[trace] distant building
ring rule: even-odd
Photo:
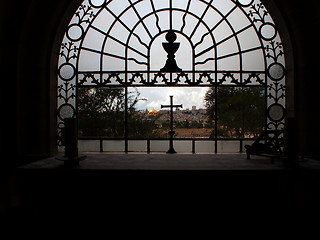
[[[208,119],[206,113],[206,109],[196,109],[196,106],[192,106],[192,110],[187,109],[185,110],[177,110],[173,112],[174,121],[182,121],[199,122],[199,121],[206,122]],[[162,122],[171,120],[170,119],[170,111],[166,110],[161,110],[157,112],[157,111],[153,109],[148,112],[144,113],[144,114],[148,115],[144,117],[156,116],[160,117],[156,121]]]
[[[149,117],[153,117],[158,116],[159,113],[154,109],[153,109],[149,111],[148,114]]]

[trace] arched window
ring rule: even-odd
[[[260,87],[264,89],[265,99],[265,129],[280,129],[284,128],[285,104],[285,61],[282,43],[277,28],[265,6],[258,0],[160,0],[85,0],[76,11],[67,28],[61,45],[58,68],[58,133],[60,137],[65,118],[77,116],[77,90],[84,87],[98,88],[105,87],[122,88],[148,86],[174,86],[211,87],[217,89],[221,87]]]

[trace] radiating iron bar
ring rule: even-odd
[[[125,57],[119,56],[117,55],[104,52],[103,52],[96,50],[84,47],[81,47],[81,49],[96,53],[109,56],[112,57],[120,59],[125,60]]]
[[[185,28],[186,23],[185,19],[189,10],[191,4],[191,0],[189,0],[187,6],[186,11],[185,9],[185,14],[184,14],[182,19],[183,23],[182,27],[181,27],[180,31],[183,32],[184,26]]]
[[[196,45],[197,45],[201,44],[205,37],[206,36],[209,34],[213,35],[212,32],[224,21],[225,21],[228,16],[236,9],[237,9],[237,6],[235,6],[225,15],[223,14],[217,9],[212,6],[211,7],[222,17],[221,19],[218,23],[205,34],[202,37],[200,41]],[[214,64],[214,68],[216,69],[218,68],[217,57],[217,51],[214,52],[215,57]],[[217,84],[217,72],[215,75],[215,80]],[[215,44],[215,40],[213,37],[214,42]],[[194,46],[194,47],[195,48],[197,46]]]
[[[147,65],[149,64],[145,62],[141,62],[134,58],[128,58],[127,60],[133,61],[137,63],[138,64],[143,65]]]
[[[112,23],[106,35],[107,36],[111,36],[110,33],[112,29],[116,22],[119,21],[126,29],[130,34],[132,30],[123,23],[120,19],[121,15],[122,15],[131,7],[127,7],[119,16],[118,18],[111,10],[106,7],[105,7],[109,12],[117,21],[115,21]],[[136,34],[134,33],[132,33],[138,40],[141,44],[143,46],[147,48],[148,48],[148,45],[142,42],[141,38]],[[142,0],[138,1],[135,4],[141,1]]]
[[[113,0],[108,0],[105,4],[105,5],[109,5]]]
[[[116,16],[106,5],[105,7],[110,14],[114,17],[116,21],[112,24],[109,30],[110,33],[111,28],[113,28],[113,27],[116,22],[117,21],[121,23],[126,29],[129,32],[131,32],[131,30],[120,18],[129,8],[130,10],[130,6],[125,9],[119,16]],[[136,34],[134,33],[132,33],[138,40],[141,44],[147,48],[148,48],[148,45],[142,42],[141,38]],[[141,0],[134,3],[136,4],[141,1]],[[109,35],[109,33],[107,34]]]
[[[124,43],[118,39],[110,35],[109,36],[103,31],[96,27],[92,25],[91,27],[102,34],[103,34],[108,38],[109,38],[117,42],[125,47],[126,47],[135,52],[143,57],[147,59],[147,56],[146,55],[142,53],[138,50]]]
[[[196,58],[215,48],[226,41],[234,37],[244,31],[248,29],[254,25],[251,24],[247,26],[238,31],[231,35],[225,38],[214,45],[209,47],[201,52],[195,55],[195,59]],[[194,46],[196,47],[196,46],[198,43]]]
[[[201,62],[197,62],[193,63],[196,65],[201,65],[207,63],[209,61],[213,61],[217,59],[215,58],[207,58],[207,59]]]
[[[146,55],[142,53],[138,50],[128,45],[127,45],[124,43],[120,41],[112,36],[107,36],[110,38],[116,41],[129,49],[135,52],[143,57],[147,59],[148,58],[147,55]]]
[[[101,53],[104,51],[103,50],[103,49],[108,38],[109,35],[110,37],[110,34],[113,28],[117,22],[121,22],[119,23],[122,24],[126,30],[130,32],[130,28],[124,23],[123,22],[120,18],[129,8],[130,10],[130,6],[125,9],[124,10],[119,16],[117,16],[108,8],[108,4],[112,1],[109,1],[104,7],[114,18],[115,19],[111,25],[110,26],[108,30],[105,35],[107,35],[106,36],[102,44],[101,51]],[[102,53],[100,57],[100,69],[102,72],[103,66],[103,55]],[[102,80],[102,75],[101,78]]]
[[[140,21],[138,21],[134,27],[131,30],[127,39],[126,45],[127,45],[128,47],[131,36],[134,35],[134,31],[136,27],[140,24]],[[160,9],[155,12],[152,12],[143,17],[142,20],[152,15],[158,13],[156,12],[167,11],[171,9],[165,8],[164,9]],[[203,24],[207,29],[209,33],[214,44],[216,43],[214,37],[210,31],[210,29],[204,21]],[[154,39],[164,32],[160,32],[154,36],[151,40],[149,44],[149,46],[151,46]],[[193,45],[189,37],[183,33],[180,32],[180,34],[184,35],[189,41],[191,45],[191,46],[194,46]],[[150,49],[146,44],[145,46],[148,50],[148,54],[147,58],[149,59],[150,55]],[[185,12],[185,11],[186,10],[173,8],[172,10],[174,11],[178,11]],[[200,18],[196,15],[192,13],[189,13],[189,14],[198,19]],[[195,66],[194,62],[193,62],[193,71]],[[217,63],[215,63],[215,70],[217,67]],[[150,67],[148,63],[148,70],[150,70]],[[127,57],[127,48],[125,56]],[[215,51],[215,58],[217,54]],[[150,80],[148,75],[148,82]],[[194,53],[194,48],[194,47],[192,47],[193,50]],[[195,57],[192,58],[194,61]],[[195,56],[195,54],[193,53],[193,56]],[[127,71],[127,66],[126,69]],[[193,79],[194,81],[194,76]]]
[[[152,36],[152,35],[142,19],[139,13],[135,7],[131,0],[128,0],[128,1],[130,4],[132,8],[136,14],[138,18],[141,22],[146,31],[150,38],[151,40]]]
[[[238,6],[236,5],[231,9],[227,15],[222,14],[222,12],[217,9],[217,8],[212,5],[209,6],[214,10],[219,14],[220,14],[229,27],[233,33],[234,35],[235,33],[235,31],[232,25],[227,18],[234,10],[238,8]],[[237,44],[239,52],[241,52],[241,47],[240,42],[237,36],[235,34],[235,37]],[[243,55],[239,54],[239,59],[240,71],[242,71],[242,65],[243,59],[242,61],[242,56]],[[198,0],[206,4],[207,2],[203,0]],[[240,81],[242,84],[242,74],[240,77]]]
[[[108,8],[108,6],[105,6],[105,9],[114,17],[116,21],[112,24],[110,28],[113,27],[113,26],[117,21],[123,25],[126,29],[126,30],[130,32],[130,28],[121,20],[121,16],[132,7],[130,6],[123,10],[123,12],[121,12],[121,15],[120,13],[118,17],[113,11]]]
[[[264,49],[262,48],[264,47],[260,46],[258,47],[257,47],[241,51],[233,53],[218,57],[215,59],[213,60],[218,60],[230,57],[237,55],[241,55],[241,54],[253,51],[260,49]],[[239,72],[243,72],[241,69]]]
[[[222,22],[226,20],[229,15],[236,9],[237,9],[237,6],[235,6],[226,14],[225,15],[223,14],[218,10],[212,6],[209,7],[212,7],[222,18],[211,30],[211,32],[215,30]],[[200,0],[200,1],[204,2],[201,0]]]
[[[144,16],[142,19],[143,21],[146,18],[150,17],[153,14],[155,14],[159,12],[165,11],[169,11],[171,9],[167,8],[163,8],[163,9],[156,10],[156,12],[152,12]],[[134,33],[135,28],[140,24],[140,21],[138,21],[135,25],[130,31],[127,42]],[[202,20],[202,23],[206,28],[208,30],[208,34],[210,34],[212,39],[213,39],[213,42],[215,42],[213,35],[210,31],[210,29],[208,25],[204,22]],[[185,10],[177,8],[174,8],[171,10],[176,11],[185,12]],[[199,17],[193,13],[190,12],[189,14],[197,19],[199,19]],[[153,37],[153,39],[154,39],[161,34],[167,31],[162,31],[164,32],[160,32]],[[148,47],[146,44],[146,48],[148,49]],[[181,33],[183,32],[175,31]],[[186,36],[188,35],[183,34]],[[189,36],[188,37],[189,39]]]
[[[177,31],[180,35],[181,33],[189,42],[192,47],[193,53],[193,58],[192,56],[193,64],[192,63],[193,71],[195,66],[194,62],[195,56],[193,44],[189,37],[185,33]],[[216,44],[213,34],[210,31],[210,29],[208,25],[204,22],[201,23],[205,26],[209,33],[207,34],[210,34],[213,44]],[[143,17],[146,18],[150,16],[150,15],[155,14],[158,12],[166,11],[170,10],[167,8],[163,8],[165,9],[160,9],[153,13],[150,13]],[[130,33],[127,40],[127,44],[128,44],[132,34],[137,26],[138,26],[139,22],[133,27],[133,28]],[[164,33],[168,31],[163,31],[165,32],[160,32],[153,37],[149,44],[151,46],[153,42],[159,35]],[[173,8],[173,11],[176,11],[185,12],[185,10],[176,8]],[[197,19],[199,19],[199,17],[193,13],[188,13],[192,16]],[[148,58],[150,55],[150,49],[148,49]],[[215,57],[217,53],[215,51]],[[148,70],[150,69],[148,65]],[[215,65],[215,69],[217,68]],[[194,81],[194,77],[193,75],[193,79]],[[203,21],[202,19],[201,21]]]
[[[194,29],[190,35],[190,39],[191,39],[197,30],[202,20],[206,14],[211,5],[213,1],[214,0],[211,0],[210,3],[206,3],[207,5],[207,6],[203,13],[198,22],[194,28]]]
[[[91,29],[92,28],[98,32],[106,36],[108,36],[106,32],[97,27],[93,25],[91,25]]]
[[[150,0],[150,1],[152,8],[154,15],[155,13],[156,21],[156,25],[159,31],[160,34],[161,31],[161,27],[159,25],[159,16],[158,16],[156,11],[155,8],[153,0]]]

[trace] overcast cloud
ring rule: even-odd
[[[141,101],[136,105],[137,109],[142,110],[148,109],[149,110],[153,109],[157,110],[157,111],[161,109],[161,104],[169,104],[170,100],[169,96],[174,96],[173,101],[174,99],[174,104],[183,104],[183,109],[192,108],[192,106],[196,106],[198,108],[204,108],[204,98],[205,94],[208,89],[207,87],[178,87],[180,88],[174,87],[140,87],[136,89],[141,93],[140,98],[144,98],[148,101]]]

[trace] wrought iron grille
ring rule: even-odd
[[[77,89],[84,87],[119,87],[123,88],[144,86],[184,86],[213,87],[217,89],[224,86],[245,87],[261,87],[265,88],[266,124],[266,129],[280,129],[284,128],[285,106],[285,59],[281,39],[273,20],[264,5],[258,0],[178,0],[85,0],[76,11],[67,28],[61,45],[57,75],[58,129],[58,144],[61,145],[61,130],[64,125],[64,118],[77,116]],[[170,45],[168,49],[176,49],[167,51],[165,44]]]

